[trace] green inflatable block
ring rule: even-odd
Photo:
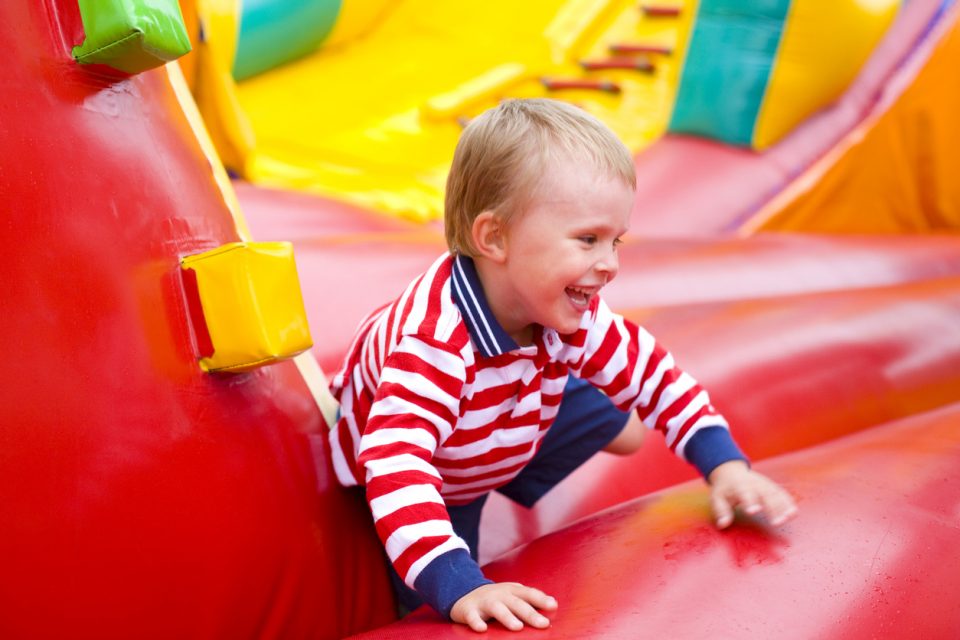
[[[178,58],[192,50],[177,0],[79,0],[79,6],[86,37],[83,43],[73,49],[73,57],[82,64],[103,64],[127,73],[133,74],[157,67]]]

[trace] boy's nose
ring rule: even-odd
[[[619,268],[619,258],[616,249],[611,248],[597,261],[595,268],[600,272],[605,274],[607,282],[611,281],[617,275]]]

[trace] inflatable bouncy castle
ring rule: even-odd
[[[446,248],[438,225],[443,178],[463,122],[505,98],[546,95],[576,103],[607,122],[636,153],[639,189],[618,278],[604,291],[609,306],[649,328],[703,382],[757,469],[783,483],[797,498],[801,515],[779,530],[745,516],[722,532],[710,522],[707,487],[652,434],[633,457],[596,456],[528,511],[494,493],[483,515],[480,556],[488,577],[537,585],[560,600],[549,630],[522,632],[560,638],[952,638],[960,627],[960,449],[960,159],[960,8],[950,1],[699,3],[641,4],[601,0],[464,3],[340,0],[11,0],[0,4],[0,27],[7,43],[0,106],[0,195],[5,204],[0,425],[0,638],[438,638],[471,635],[425,608],[397,621],[382,549],[362,495],[336,485],[324,433],[332,412],[323,376],[337,367],[361,317],[396,294]]]

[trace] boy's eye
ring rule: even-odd
[[[594,235],[584,235],[579,237],[580,241],[588,245],[594,245],[597,241],[597,237]]]
[[[617,247],[623,244],[623,240],[619,237],[618,237],[614,239],[613,243],[614,247]]]

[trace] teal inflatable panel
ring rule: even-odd
[[[341,9],[341,0],[243,0],[237,49],[233,70],[234,78],[239,81],[301,57],[317,49],[331,32]]]
[[[694,24],[669,127],[669,131],[700,135],[739,145],[751,145],[755,125],[774,64],[784,25],[791,4],[790,0],[755,0],[749,3],[738,0],[702,0]]]

